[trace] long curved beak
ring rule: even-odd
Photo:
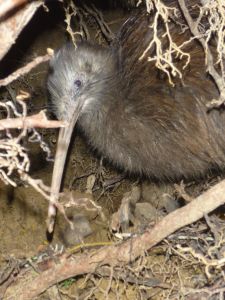
[[[60,128],[58,139],[56,152],[53,170],[50,200],[48,212],[47,227],[48,234],[52,234],[54,229],[56,212],[57,211],[55,203],[59,198],[59,194],[61,186],[63,173],[71,138],[74,128],[79,116],[82,109],[82,102],[78,100],[75,107],[71,117],[69,121],[68,127]]]

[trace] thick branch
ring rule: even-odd
[[[27,277],[25,280],[25,286],[21,286],[20,292],[16,286],[17,291],[16,295],[11,295],[10,299],[25,300],[32,299],[43,292],[51,286],[59,282],[71,277],[95,271],[99,266],[106,265],[111,265],[115,266],[129,263],[161,241],[168,236],[179,229],[198,220],[218,207],[224,204],[225,200],[225,180],[216,185],[206,192],[198,197],[186,206],[176,210],[168,215],[152,228],[148,230],[141,235],[133,238],[118,245],[115,245],[102,248],[95,252],[86,253],[76,257],[71,258],[63,257],[60,263],[58,263],[46,271],[42,273],[30,283]]]
[[[1,2],[0,3],[0,19],[6,15],[6,14],[19,7],[20,6],[24,5],[27,1],[28,0],[5,0]]]
[[[0,0],[0,16],[1,20],[0,25],[0,59],[2,59],[16,41],[16,40],[23,29],[26,26],[37,10],[43,3],[43,1],[34,1],[23,6],[19,6],[21,2],[22,5],[22,0]],[[10,11],[10,14],[7,14],[7,18],[5,18],[5,13]],[[19,9],[12,9],[16,7]]]

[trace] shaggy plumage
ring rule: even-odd
[[[154,62],[148,63],[146,59],[139,59],[145,49],[153,37],[153,29],[148,26],[152,17],[143,11],[135,14],[123,25],[112,45],[108,48],[84,42],[78,44],[77,49],[71,44],[64,45],[56,54],[50,63],[50,72],[47,84],[50,95],[52,108],[58,118],[69,120],[75,103],[79,100],[83,106],[78,120],[78,124],[92,147],[114,165],[128,173],[145,176],[161,180],[175,180],[203,175],[211,168],[223,168],[225,163],[225,137],[224,130],[225,120],[224,113],[217,110],[207,111],[205,104],[212,99],[218,97],[218,92],[213,82],[206,74],[204,56],[201,46],[195,40],[184,49],[191,53],[191,63],[185,70],[183,79],[174,78],[175,87],[170,86],[166,75],[155,67]],[[174,39],[180,44],[191,35],[188,31],[183,35],[179,26],[170,21],[170,28]],[[176,65],[181,68],[181,62],[177,58]],[[151,49],[151,54],[153,57],[155,49]],[[164,46],[167,41],[163,39]]]

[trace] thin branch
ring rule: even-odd
[[[47,119],[44,111],[43,110],[38,113],[34,115],[26,117],[12,118],[8,118],[0,120],[0,131],[2,130],[16,128],[20,129],[25,127],[28,128],[53,128],[66,127],[66,122],[53,120],[49,120]]]
[[[46,55],[37,57],[32,61],[25,66],[20,68],[11,74],[7,77],[3,79],[0,80],[0,86],[6,86],[15,80],[19,78],[19,77],[28,73],[35,67],[39,64],[50,60],[51,56],[52,55],[47,54]]]

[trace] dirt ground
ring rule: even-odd
[[[139,184],[140,180],[128,178],[122,180],[108,189],[104,189],[103,184],[120,174],[105,164],[100,165],[100,161],[90,150],[82,139],[75,134],[68,159],[63,187],[64,191],[70,190],[84,192],[89,174],[93,174],[96,180],[93,197],[97,204],[102,207],[105,219],[95,212],[71,208],[66,211],[72,219],[76,215],[80,216],[77,226],[85,226],[88,236],[83,239],[84,243],[106,243],[114,239],[109,231],[109,223],[112,214],[118,210],[124,194]],[[14,258],[18,259],[35,257],[50,246],[46,236],[47,201],[30,186],[26,186],[18,179],[16,188],[6,186],[0,181],[0,271],[9,260]],[[173,295],[173,286],[179,286],[178,282],[191,288],[205,286],[207,280],[201,267],[193,262],[183,260],[169,251],[173,248],[169,239],[137,262],[145,266],[145,273],[148,269],[148,276],[157,274],[158,282],[150,284],[144,293],[140,292],[141,284],[137,286],[131,281],[126,283],[114,282],[107,299],[200,299],[189,296],[180,290]],[[31,60],[36,56],[45,54],[47,48],[57,49],[66,41],[67,37],[65,32],[64,15],[58,4],[50,3],[50,12],[46,12],[41,8],[21,35],[13,48],[1,64],[2,77]],[[28,106],[30,112],[34,113],[47,106],[47,93],[45,84],[48,70],[48,64],[42,64],[20,79],[0,91],[1,98],[13,99],[20,89],[28,91],[31,95]],[[141,186],[142,197],[139,202],[151,207],[145,221],[152,219],[153,223],[162,216],[183,204],[181,200],[176,195],[173,184],[158,184],[144,182]],[[106,299],[102,291],[107,289],[108,280],[101,275],[103,280],[96,278],[86,282],[81,278],[68,280],[60,285],[61,297],[60,299]],[[46,156],[37,143],[31,143],[27,140],[23,143],[29,150],[31,165],[30,175],[35,178],[39,178],[50,186],[53,162],[46,161]],[[58,214],[54,237],[51,243],[54,247],[71,247],[79,242],[70,230],[67,223],[62,215]],[[115,9],[110,11],[104,11],[103,14],[112,31],[116,32],[130,12],[122,9]],[[219,178],[211,178],[197,184],[189,183],[188,190],[192,196],[196,196]],[[38,130],[54,154],[57,138],[57,130]],[[187,240],[191,241],[189,234],[207,231],[207,226],[200,223],[188,228],[188,234],[184,231]],[[146,206],[140,205],[139,213],[136,209],[136,220],[144,219],[143,214]],[[54,288],[41,299],[59,299],[54,294]],[[90,289],[98,283],[98,289],[91,294]],[[89,23],[90,31],[94,34],[95,30],[94,25]],[[172,240],[178,238],[173,235]],[[115,292],[120,290],[120,294]]]

